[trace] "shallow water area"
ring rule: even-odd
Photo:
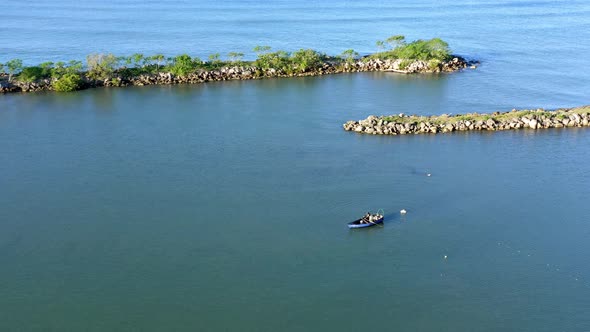
[[[182,3],[183,14],[178,18],[196,41],[176,32],[177,24],[159,2],[146,2],[158,24],[135,30],[137,45],[126,43],[130,34],[112,35],[104,24],[109,13],[130,14],[138,3],[125,0],[102,7],[87,1],[76,8],[68,1],[43,4],[10,1],[0,29],[43,15],[50,20],[90,11],[97,14],[83,24],[68,20],[57,34],[52,25],[28,32],[29,42],[10,36],[8,54],[40,62],[56,44],[64,47],[55,57],[81,58],[91,50],[76,28],[98,30],[92,46],[119,54],[190,50],[197,55],[226,50],[242,51],[257,43],[288,49],[311,47],[334,53],[346,48],[372,51],[374,40],[399,32],[413,38],[440,36],[461,54],[483,60],[479,68],[449,75],[408,76],[390,73],[364,73],[302,78],[208,83],[197,85],[92,89],[71,94],[47,93],[0,95],[0,265],[0,331],[194,331],[272,331],[329,330],[474,331],[584,331],[590,329],[590,269],[586,201],[590,192],[588,128],[377,137],[344,132],[341,123],[373,114],[430,114],[504,111],[528,107],[568,107],[587,104],[590,74],[579,69],[579,60],[555,50],[566,49],[579,54],[588,51],[589,6],[584,2],[461,2],[445,6],[425,1],[409,4],[327,2],[318,4],[279,1],[266,4],[233,1]],[[386,215],[384,226],[350,231],[345,224],[381,207]],[[141,23],[137,15],[128,15],[129,20],[116,20],[112,29],[123,31],[126,24]],[[214,25],[197,19],[214,14],[226,24]]]

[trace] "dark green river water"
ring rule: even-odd
[[[471,331],[590,332],[590,213],[590,128],[384,137],[359,135],[342,130],[344,121],[397,113],[433,115],[504,111],[514,108],[558,108],[589,104],[590,2],[582,0],[339,1],[273,1],[5,0],[0,7],[0,63],[19,57],[28,65],[49,61],[83,60],[91,53],[179,55],[185,53],[205,59],[213,53],[243,52],[246,59],[255,59],[254,45],[270,45],[274,51],[310,48],[333,55],[351,48],[364,55],[376,51],[375,42],[400,33],[410,40],[439,37],[448,42],[454,53],[482,62],[477,69],[441,76],[368,73],[312,78],[216,83],[190,86],[100,89],[64,94],[0,95],[0,332],[239,331]],[[385,209],[384,226],[350,232],[345,225],[370,210]]]
[[[218,83],[188,86],[88,90],[72,94],[0,95],[0,149],[2,156],[0,167],[0,325],[3,331],[304,331],[316,330],[487,331],[582,331],[590,329],[590,288],[588,202],[590,183],[589,129],[577,129],[384,137],[359,135],[342,130],[341,123],[374,114],[399,113],[437,114],[455,112],[451,83],[471,78],[475,71],[445,76],[410,77],[393,74],[358,74],[313,78]],[[350,232],[345,224],[370,210],[385,209],[385,226]]]

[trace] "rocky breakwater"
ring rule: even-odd
[[[0,73],[0,93],[19,92],[20,88],[10,83],[9,82],[8,78],[8,74],[2,73]]]
[[[184,75],[175,75],[169,72],[160,72],[128,77],[123,75],[123,71],[115,71],[112,76],[105,79],[99,80],[89,78],[85,72],[79,73],[82,80],[80,89],[103,87],[183,84],[194,84],[215,81],[264,79],[262,78],[317,76],[342,73],[355,72],[387,71],[410,74],[421,73],[437,73],[458,71],[468,67],[475,68],[476,63],[467,61],[460,57],[454,57],[448,61],[397,60],[370,58],[366,57],[355,61],[341,62],[328,60],[320,65],[303,71],[294,69],[290,72],[284,69],[262,68],[253,65],[224,67],[212,70],[200,70]],[[21,92],[52,91],[56,79],[43,79],[32,82],[22,82],[15,78],[9,83],[7,74],[0,74],[0,93]]]
[[[447,133],[458,131],[495,131],[519,129],[532,129],[530,130],[549,128],[580,127],[586,127],[590,125],[590,105],[576,108],[547,111],[542,109],[532,110],[514,110],[502,113],[498,112],[490,114],[480,114],[476,113],[450,116],[445,114],[438,116],[410,116],[402,114],[389,116],[370,116],[363,120],[346,122],[343,126],[345,131],[352,131],[363,134],[382,135],[425,134]]]
[[[348,63],[337,63],[328,61],[317,67],[301,72],[288,72],[282,69],[268,68],[263,69],[255,66],[225,67],[215,70],[205,71],[203,70],[183,76],[177,76],[170,73],[161,73],[128,78],[118,77],[114,80],[106,80],[98,85],[110,86],[117,85],[139,85],[162,84],[192,84],[213,81],[263,79],[264,78],[317,76],[350,72],[388,71],[410,74],[415,73],[435,73],[459,71],[468,67],[476,69],[476,63],[467,61],[460,57],[455,57],[445,62],[430,62],[419,60],[408,61],[399,59],[395,60],[365,59]]]
[[[458,56],[453,56],[450,60],[446,61],[431,60],[427,61],[421,60],[390,59],[367,58],[351,63],[343,63],[341,71],[345,72],[382,71],[387,71],[410,74],[415,73],[430,73],[453,72],[467,68],[476,69],[478,62],[476,61],[470,61]]]

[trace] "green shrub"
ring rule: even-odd
[[[18,80],[25,82],[32,82],[37,80],[49,78],[52,76],[53,66],[53,62],[44,62],[37,66],[25,67],[22,69],[18,76]]]
[[[348,49],[348,50],[343,51],[339,57],[346,63],[351,64],[353,64],[356,59],[359,55],[359,53],[358,53],[352,49]]]
[[[311,70],[317,69],[322,66],[325,56],[320,53],[310,49],[301,49],[294,53],[291,58],[292,66],[294,68],[300,72],[305,72]]]
[[[400,47],[406,44],[405,37],[406,36],[400,35],[389,36],[385,41],[377,41],[376,43],[377,47],[381,49],[385,49],[387,44],[393,49]]]
[[[166,59],[164,55],[162,54],[158,54],[151,56],[147,57],[147,60],[148,62],[156,65],[156,72],[159,72],[161,66],[163,66]]]
[[[87,63],[88,69],[87,76],[92,79],[102,80],[110,78],[113,74],[120,60],[120,59],[112,54],[92,54],[87,56]]]
[[[10,82],[15,74],[18,74],[23,68],[23,63],[21,59],[15,59],[8,61],[5,65],[8,71],[9,76],[8,81]]]
[[[266,53],[271,50],[271,47],[269,46],[265,46],[257,45],[253,50],[259,57],[262,54]]]
[[[49,68],[45,69],[39,66],[34,66],[30,67],[24,67],[18,76],[18,80],[25,82],[32,82],[41,79],[47,78],[51,76],[51,73]]]
[[[149,72],[149,68],[124,68],[117,70],[117,74],[122,77],[125,78],[129,78],[136,77]]]
[[[53,83],[53,87],[55,91],[62,92],[68,92],[75,91],[80,89],[82,85],[82,80],[78,74],[69,73],[64,75]]]
[[[450,59],[450,53],[447,43],[438,38],[435,38],[427,41],[423,40],[418,40],[408,44],[398,47],[392,51],[396,58],[422,60],[429,60],[434,59],[442,61]]]
[[[258,46],[254,49],[258,56],[254,63],[255,66],[262,69],[275,69],[280,72],[288,74],[292,74],[298,72],[305,72],[319,68],[323,63],[326,57],[325,55],[310,49],[301,49],[292,54],[285,51],[268,52],[271,48],[267,46]]]
[[[63,75],[68,74],[78,74],[82,70],[83,66],[82,62],[73,60],[66,64],[60,61],[54,64],[52,63],[46,63],[52,65],[47,67],[52,78],[58,79],[62,77]],[[39,66],[44,67],[44,63]]]
[[[392,47],[390,50],[372,55],[372,58],[391,59],[431,60],[448,61],[451,57],[451,53],[447,43],[439,38],[435,38],[428,40],[417,40],[410,43],[405,43],[405,36],[390,36],[385,42],[380,41],[376,44],[381,48],[385,48],[385,43]]]
[[[192,58],[186,54],[181,55],[177,56],[172,59],[172,64],[168,66],[168,70],[173,74],[179,76],[184,76],[195,71],[199,67],[202,62],[199,58]]]
[[[220,54],[218,53],[213,54],[209,55],[208,59],[209,61],[207,64],[209,68],[213,69],[217,69],[221,68],[224,64],[224,63],[220,58]]]
[[[242,59],[244,55],[243,53],[235,52],[230,52],[229,54],[228,52],[228,57],[233,65],[241,65],[243,64]]]
[[[277,52],[261,53],[259,55],[255,62],[255,66],[256,66],[262,69],[275,69],[279,71],[289,69],[287,68],[291,66],[290,55],[288,52],[282,51],[275,51]]]
[[[139,53],[136,53],[129,57],[133,64],[135,68],[143,67],[146,64],[147,58],[145,58],[143,54]]]

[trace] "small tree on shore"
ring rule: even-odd
[[[230,52],[229,54],[228,52],[228,57],[233,64],[237,64],[241,63],[241,61],[244,55],[243,53],[235,52]]]
[[[51,76],[51,73],[53,69],[54,63],[52,62],[44,62],[40,64],[39,67],[42,68],[44,76],[48,76],[47,77]]]
[[[269,52],[271,49],[271,47],[269,46],[263,46],[257,45],[253,50],[259,57],[262,54]]]
[[[169,67],[169,70],[172,74],[180,76],[184,76],[196,70],[197,63],[201,63],[201,60],[197,58],[193,59],[187,54],[183,54],[172,58],[172,63]]]
[[[377,41],[376,44],[379,49],[387,49],[386,45],[388,45],[390,49],[395,49],[401,46],[405,45],[405,36],[401,35],[396,35],[388,37],[385,41]]]
[[[132,60],[133,59],[129,56],[118,56],[117,58],[118,62],[124,66],[124,67],[128,67],[131,66]]]
[[[252,50],[257,54],[257,58],[254,63],[258,68],[265,69],[271,69],[282,70],[288,72],[292,72],[292,62],[290,58],[290,53],[285,51],[280,50],[275,52],[269,52],[272,48],[269,46],[257,46]]]
[[[80,61],[74,60],[70,60],[69,62],[68,60],[68,65],[66,69],[68,73],[78,73],[82,70],[84,66],[82,62]]]
[[[156,71],[159,71],[159,69],[163,64],[164,59],[165,61],[165,56],[162,54],[157,54],[150,57],[152,60],[156,62]]]
[[[87,61],[88,71],[87,75],[89,78],[102,80],[110,78],[113,74],[116,68],[119,61],[113,54],[92,54],[87,56]]]
[[[275,52],[265,53],[260,54],[255,62],[256,66],[262,69],[271,69],[282,70],[288,72],[292,72],[292,60],[289,52],[279,50]]]
[[[136,53],[131,56],[131,57],[134,67],[137,68],[143,67],[144,63],[143,64],[144,56],[144,55],[140,53]]]
[[[67,64],[61,61],[55,63],[52,68],[50,73],[52,78],[58,79],[67,74],[78,74],[82,71],[83,67],[83,63],[81,61],[71,60]]]
[[[23,63],[21,59],[14,59],[9,61],[4,65],[7,67],[8,71],[9,77],[8,81],[11,82],[13,76],[23,70]]]
[[[394,49],[398,47],[402,46],[406,44],[405,40],[405,36],[401,35],[395,35],[386,39],[385,42],[390,45],[391,48]]]
[[[360,54],[352,49],[348,49],[348,50],[343,51],[340,56],[340,58],[344,60],[346,64],[347,63],[350,64],[354,63],[355,59],[358,58],[359,55]]]
[[[63,61],[59,61],[55,63],[51,73],[52,78],[58,79],[65,74],[66,70],[66,66],[64,62]]]
[[[291,59],[294,65],[298,71],[303,72],[319,68],[323,64],[324,55],[316,51],[309,49],[301,49],[293,53]]]
[[[4,64],[2,63],[0,63],[0,74],[4,73]]]
[[[218,53],[214,53],[216,54],[212,54],[208,57],[210,65],[214,68],[219,68],[220,66],[221,68],[222,62],[220,58],[220,54]]]
[[[434,38],[430,40],[417,40],[399,47],[390,52],[398,58],[405,59],[430,60],[434,59],[442,61],[448,60],[451,56],[447,43],[438,38]]]
[[[162,54],[157,54],[150,56],[144,57],[143,62],[144,62],[144,66],[156,66],[156,72],[159,72],[160,67],[163,65],[163,61],[167,58]]]
[[[441,60],[450,59],[451,55],[448,43],[447,43],[439,38],[434,38],[426,42],[426,46],[429,50],[430,57]]]

